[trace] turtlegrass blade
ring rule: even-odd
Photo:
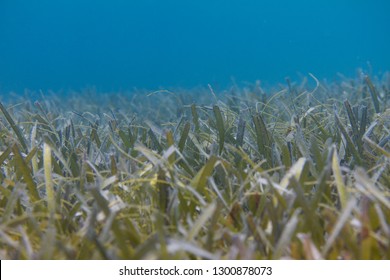
[[[198,234],[202,228],[203,227],[204,227],[206,223],[213,215],[217,207],[216,203],[214,202],[210,204],[202,211],[202,213],[201,214],[196,221],[189,232],[188,233],[187,238],[186,236],[187,241],[192,241]]]
[[[54,217],[55,211],[55,197],[53,185],[52,174],[51,167],[52,169],[52,159],[51,150],[50,146],[46,143],[44,143],[43,151],[44,167],[45,182],[46,188],[46,192],[48,207],[50,218],[51,219],[55,218]]]
[[[301,233],[300,232],[297,236],[301,242],[303,246],[306,259],[311,260],[321,260],[325,259],[323,257],[315,245],[312,241],[310,235]]]
[[[168,148],[174,145],[174,138],[173,134],[171,130],[169,130],[166,132],[166,136],[167,146]]]
[[[168,161],[171,166],[175,163],[176,157],[176,150],[174,147],[174,138],[173,134],[171,130],[168,130],[166,133],[167,149],[164,153],[164,158],[166,154],[169,154],[168,159]]]
[[[176,240],[173,240],[167,247],[168,252],[172,254],[179,252],[183,252],[183,251],[191,254],[197,257],[197,258],[208,259],[215,260],[213,259],[218,259],[218,257],[207,251],[198,246],[195,245],[189,242]]]
[[[49,224],[43,237],[41,241],[42,243],[40,253],[41,257],[40,258],[48,260],[53,259],[53,254],[56,247],[55,242],[56,244],[56,229],[52,223],[50,224]]]
[[[297,162],[291,167],[281,181],[280,186],[285,189],[289,186],[290,180],[290,179],[294,177],[298,182],[300,178],[305,165],[307,160],[306,158],[302,157],[303,158],[299,158]]]
[[[374,182],[372,182],[366,173],[363,169],[360,168],[355,171],[356,185],[358,188],[360,190],[371,195],[378,201],[386,207],[390,212],[390,202],[388,198],[376,187]]]
[[[321,135],[325,140],[330,137],[332,136],[330,132],[327,131],[315,117],[311,114],[309,115],[314,122],[315,122],[316,126],[316,128],[320,130],[321,131]]]
[[[148,256],[153,256],[155,253],[156,248],[158,248],[159,242],[159,238],[158,234],[154,234],[148,238],[139,246],[137,248],[134,254],[133,258],[136,259],[144,259]]]
[[[37,148],[36,146],[32,148],[28,154],[25,159],[26,162],[29,162],[33,160],[33,158],[36,158],[36,154],[38,150],[38,146]],[[33,163],[32,166],[34,167]],[[33,169],[34,171],[34,168]]]
[[[112,155],[110,156],[111,174],[113,176],[115,176],[118,172],[118,168],[116,162],[115,157],[116,156]]]
[[[191,110],[193,122],[195,127],[195,130],[196,132],[199,131],[200,126],[199,123],[199,117],[197,112],[196,105],[194,104],[191,105]]]
[[[315,213],[311,207],[305,196],[304,190],[297,180],[293,177],[290,182],[295,191],[296,195],[296,201],[299,205],[302,210],[306,218],[306,224],[308,228],[312,233],[312,235],[315,241],[320,241],[321,237],[321,226],[318,222],[317,215],[316,217]]]
[[[345,184],[344,184],[339,163],[339,160],[336,149],[334,147],[333,151],[332,162],[332,168],[338,193],[342,209],[345,209],[348,200],[348,196]]]
[[[11,148],[10,147],[6,147],[8,148],[0,155],[0,167],[8,157],[9,156],[11,152]]]
[[[58,165],[57,161],[52,161],[53,164],[55,168],[54,171],[58,170],[57,174],[61,174],[65,171],[67,171],[69,175],[70,174],[74,174],[69,165],[63,154],[56,148],[54,144],[53,145],[49,139],[50,138],[45,138],[45,141],[46,145],[50,146],[51,152],[52,153],[53,153],[62,165],[62,167],[59,167],[59,163]]]
[[[119,136],[126,148],[131,148],[132,145],[131,144],[130,137],[127,135],[126,134],[123,130],[119,130],[118,133]],[[129,132],[131,133],[130,130]]]
[[[98,125],[96,122],[93,126],[92,124],[92,130],[90,135],[90,139],[94,141],[95,141],[96,144],[99,149],[101,146],[101,142],[97,131]]]
[[[328,238],[322,251],[322,255],[326,257],[327,254],[336,240],[344,226],[350,218],[351,214],[354,209],[356,205],[356,198],[352,197],[348,202],[340,216],[332,232]]]
[[[154,146],[154,148],[156,148],[157,149],[159,153],[161,153],[163,149],[157,138],[157,137],[151,128],[148,131],[148,135],[150,136],[150,140],[151,139]]]
[[[310,154],[309,151],[308,146],[304,137],[302,129],[298,124],[297,127],[295,137],[295,141],[298,148],[302,156],[308,159],[310,158]]]
[[[100,210],[101,209],[107,217],[109,216],[111,211],[110,210],[109,204],[105,197],[102,195],[101,191],[98,187],[94,186],[90,189],[90,191],[96,202]]]
[[[376,113],[380,113],[380,106],[379,102],[378,95],[377,91],[370,78],[367,74],[365,77],[365,80],[370,90],[371,97],[374,105],[375,111]]]
[[[35,123],[31,131],[30,138],[30,148],[31,148],[35,147],[37,138],[37,127],[38,125],[36,120]],[[38,165],[37,156],[34,156],[32,159],[32,163],[33,173],[36,174],[37,174],[38,170]]]
[[[133,257],[132,248],[127,244],[129,244],[128,240],[134,242],[132,243],[138,244],[139,240],[138,234],[135,229],[134,227],[127,225],[128,226],[126,229],[122,227],[121,226],[118,221],[114,219],[112,225],[111,229],[114,234],[118,244],[118,246],[120,250],[122,255],[121,258],[125,259],[129,259]],[[115,213],[111,215],[115,215],[117,213]]]
[[[345,109],[346,107],[347,115],[348,117],[352,128],[353,134],[357,137],[359,135],[358,126],[354,113],[353,114],[352,109],[350,104],[347,99],[346,101],[345,99],[344,103]]]
[[[169,185],[166,181],[166,177],[164,169],[160,168],[159,169],[157,179],[157,183],[156,185],[158,189],[159,203],[159,208],[162,214],[167,214],[168,207],[169,203]]]
[[[14,153],[15,161],[15,169],[20,170],[21,173],[29,191],[30,195],[31,201],[34,202],[38,201],[40,199],[37,188],[36,184],[33,179],[31,172],[27,164],[23,158],[17,145],[15,143],[12,148],[12,152]]]
[[[178,145],[179,151],[182,152],[183,152],[185,145],[187,139],[189,134],[190,128],[190,123],[188,122],[186,122],[183,129]]]
[[[352,109],[350,104],[347,99],[344,102],[345,109],[346,107],[348,117],[352,128],[353,136],[354,139],[358,147],[359,152],[363,151],[362,150],[361,139],[361,135],[359,132],[358,124],[355,117],[354,112],[353,114]]]
[[[248,226],[256,241],[258,248],[263,251],[264,255],[266,253],[266,249],[264,248],[270,248],[268,249],[274,250],[274,249],[271,243],[268,239],[265,232],[264,231],[260,226],[256,226],[255,222],[252,215],[250,214],[246,217],[246,222]]]
[[[359,132],[360,134],[360,138],[364,136],[362,135],[365,135],[367,123],[368,123],[367,110],[367,106],[362,106],[361,109],[361,116]]]
[[[314,136],[313,135],[310,139],[310,151],[312,155],[313,160],[315,163],[318,171],[320,171],[324,169],[324,162],[323,157],[321,153],[318,141],[316,137]]]
[[[215,238],[215,234],[217,230],[218,225],[218,221],[220,217],[221,211],[222,206],[221,203],[215,202],[213,202],[216,206],[215,210],[210,219],[210,224],[208,228],[207,238],[206,245],[207,250],[212,251],[215,246],[214,241]]]
[[[7,110],[1,102],[0,103],[0,109],[3,113],[6,119],[15,133],[20,143],[23,148],[24,152],[26,152],[28,151],[26,138],[25,138],[20,129],[16,124],[11,116],[8,112]]]
[[[17,203],[17,201],[20,196],[21,190],[23,189],[20,183],[17,183],[10,194],[8,195],[7,196],[7,202],[2,213],[1,222],[1,224],[4,224],[9,221],[12,216],[14,209],[14,208]]]
[[[339,129],[346,140],[347,142],[347,146],[350,150],[353,156],[357,163],[357,164],[361,165],[363,162],[360,156],[358,151],[357,151],[353,142],[350,137],[345,128],[341,122],[336,111],[334,112],[337,125],[339,128]]]
[[[284,229],[276,245],[275,250],[272,257],[274,259],[280,259],[285,251],[286,251],[295,231],[299,221],[298,217],[300,213],[300,209],[296,209],[284,227]]]
[[[221,154],[223,150],[224,146],[225,138],[225,128],[223,118],[220,109],[217,105],[214,105],[213,108],[214,113],[216,120],[216,124],[218,132],[219,142],[219,154]]]
[[[203,194],[204,193],[204,189],[206,186],[206,182],[207,184],[208,177],[210,177],[217,161],[217,157],[215,156],[211,156],[208,161],[195,176],[191,181],[191,185],[197,189],[197,191]]]
[[[237,147],[239,147],[243,145],[244,136],[245,128],[246,123],[244,119],[240,116],[237,127],[236,144]]]
[[[267,160],[269,166],[272,166],[271,142],[271,138],[269,132],[263,119],[260,114],[257,114],[252,117],[255,128],[256,141],[257,143],[259,153],[264,156]]]
[[[328,165],[324,167],[322,172],[320,174],[317,183],[317,185],[314,196],[312,197],[311,206],[309,206],[313,209],[317,209],[318,206],[322,198],[322,197],[327,195],[326,191],[328,185],[327,180],[330,176],[331,169],[331,165],[329,163]]]
[[[389,159],[390,159],[390,152],[386,151],[385,149],[377,144],[369,138],[366,136],[364,136],[363,139],[363,141],[367,143],[371,146],[376,150],[380,152],[383,155]]]

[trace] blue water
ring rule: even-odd
[[[310,72],[320,79],[334,79],[338,73],[354,77],[358,68],[367,69],[377,75],[390,69],[390,0],[323,1],[225,0],[114,0],[110,1],[96,0],[0,0],[0,94],[10,90],[21,91],[26,88],[34,90],[57,90],[80,89],[93,85],[100,91],[130,90],[135,88],[184,87],[188,88],[200,85],[228,86],[234,81],[238,83],[259,80],[269,84],[284,83],[286,76],[295,79]]]

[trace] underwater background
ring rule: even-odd
[[[223,88],[234,83],[253,82],[257,80],[270,84],[284,83],[286,78],[299,79],[300,75],[311,73],[319,79],[334,79],[339,77],[338,73],[348,76],[355,76],[357,69],[362,68],[374,75],[388,71],[390,63],[390,0],[320,1],[200,0],[194,1],[176,0],[117,0],[111,1],[93,0],[38,0],[34,1],[18,0],[0,0],[0,95],[12,91],[21,92],[26,88],[32,90],[78,90],[92,86],[99,91],[111,91],[132,90],[138,88],[155,89],[161,87],[180,87],[189,88],[210,83],[215,87]]]
[[[195,1],[53,0],[0,0],[0,259],[73,259],[183,260],[219,259],[240,260],[297,259],[390,260],[390,0],[354,1],[309,1],[199,0]],[[225,275],[245,275],[243,267],[237,267]]]

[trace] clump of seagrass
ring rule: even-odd
[[[286,87],[274,91],[260,88],[259,84],[246,88],[237,88],[216,95],[211,87],[187,92],[156,91],[151,94],[140,92],[131,94],[101,95],[88,93],[65,97],[47,95],[38,100],[16,100],[0,105],[0,259],[390,259],[390,146],[389,80],[365,77],[331,84],[321,83],[311,75],[316,87],[310,87],[306,80],[298,86],[288,80]]]

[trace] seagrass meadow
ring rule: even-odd
[[[35,99],[14,97],[0,102],[0,259],[390,259],[390,77],[360,76],[331,83],[321,82],[310,75],[297,83],[287,80],[275,88],[266,90],[258,83],[221,92],[210,87],[191,90],[98,94],[89,91],[63,96],[46,93]]]

